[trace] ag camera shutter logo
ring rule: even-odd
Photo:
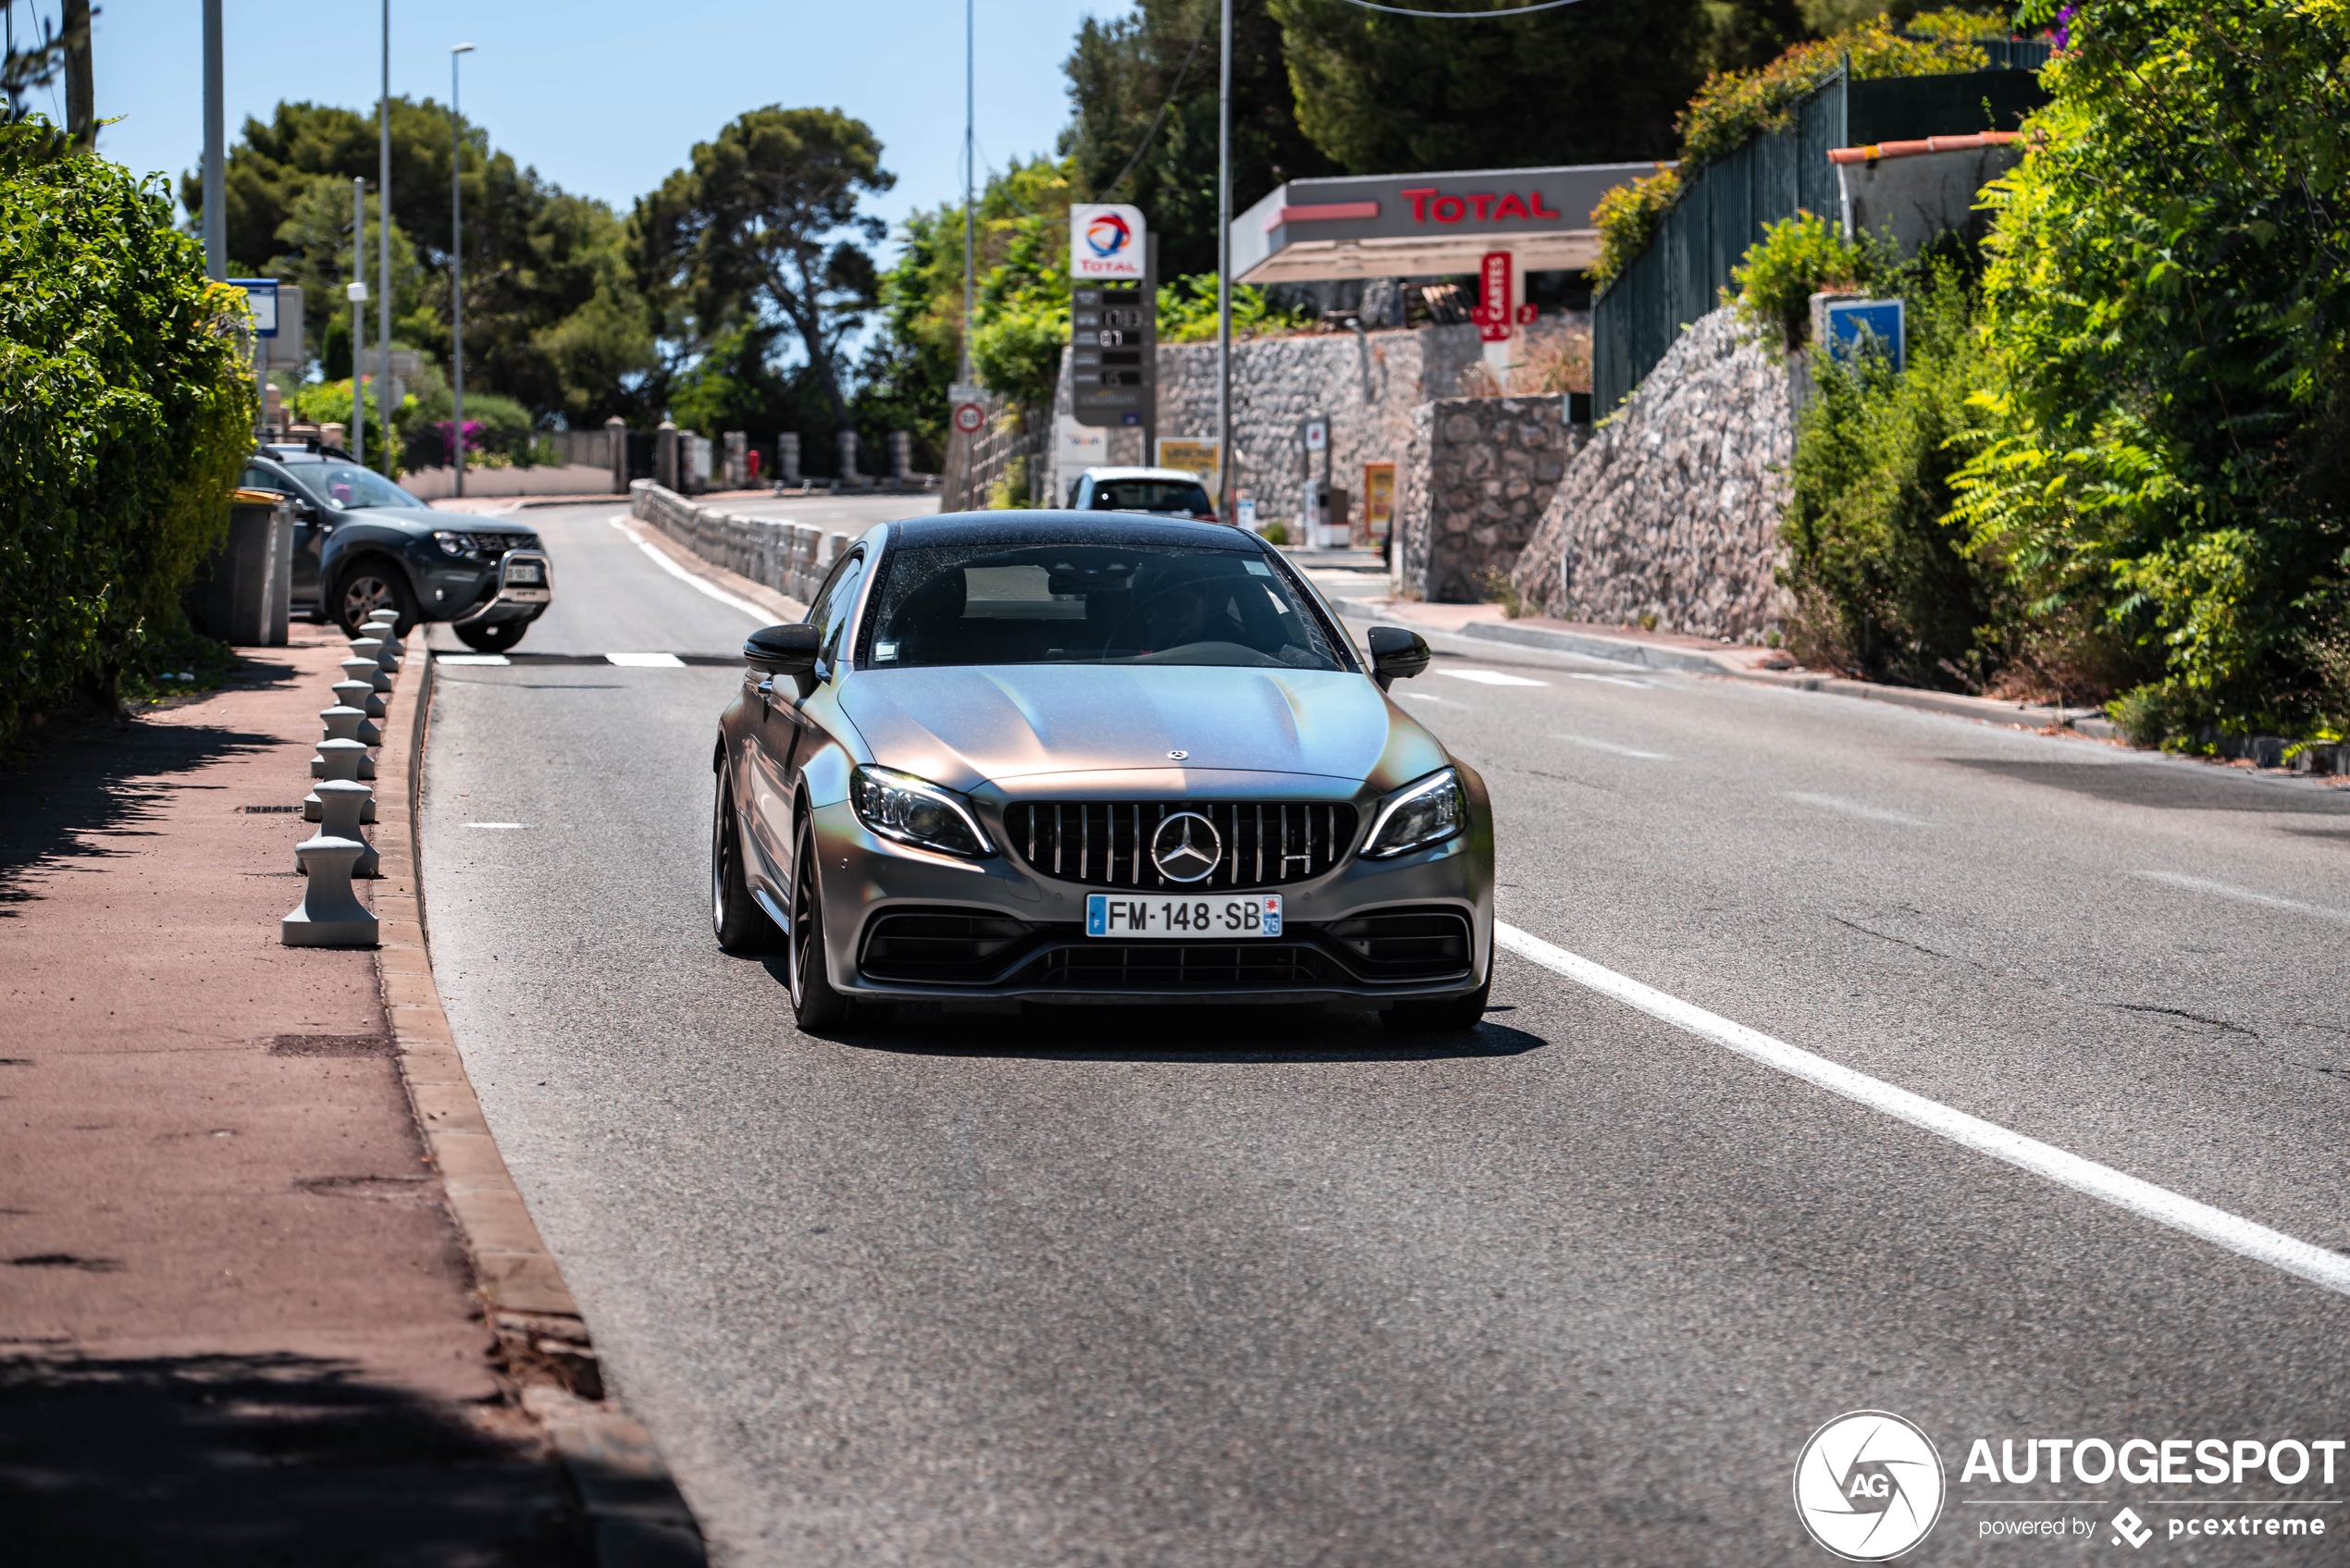
[[[1934,1528],[1946,1500],[1945,1474],[1936,1450],[1922,1429],[1900,1416],[1879,1411],[1858,1411],[1838,1417],[1819,1428],[1802,1448],[1794,1475],[1794,1496],[1799,1516],[1812,1537],[1826,1550],[1849,1562],[1881,1562],[1897,1557],[1920,1542]]]

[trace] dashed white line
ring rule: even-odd
[[[773,623],[773,616],[770,611],[730,593],[688,572],[644,538],[623,515],[609,519],[612,525],[623,533],[661,569],[699,592],[752,618],[762,626]]]
[[[1471,705],[1436,696],[1429,693],[1408,692],[1398,692],[1396,696],[1406,700],[1451,708],[1467,711],[1475,710]]]
[[[470,821],[464,825],[469,829],[491,831],[517,831],[529,829],[533,824],[519,822],[499,821]]]
[[[662,652],[623,653],[611,652],[603,656],[610,664],[619,667],[646,668],[685,668],[683,661],[674,654]]]
[[[1552,737],[1572,745],[1634,759],[1665,760],[1674,759],[1670,754],[1639,749],[1582,735],[1561,733]]]
[[[1467,670],[1440,669],[1432,672],[1448,677],[1483,685],[1501,686],[1546,686],[1550,683],[1490,670],[1474,669]]]
[[[1622,676],[1591,673],[1568,673],[1567,679],[1601,682],[1641,689],[1653,689],[1653,683]]]
[[[1817,809],[1862,819],[1915,827],[1936,827],[1936,823],[1901,813],[1826,796],[1799,792],[1783,792],[1783,798]]]
[[[2156,871],[2134,871],[2128,874],[2138,878],[2225,897],[2254,905],[2293,912],[2344,924],[2350,924],[2350,912],[2261,894],[2228,884],[2179,874]]]
[[[434,657],[437,663],[451,665],[502,667],[510,665],[511,661],[504,654],[445,654],[436,653]]]
[[[2148,1220],[2350,1296],[2350,1257],[2311,1244],[1919,1095],[1767,1036],[1588,960],[1507,924],[1495,922],[1496,944],[1547,969],[1731,1052]]]

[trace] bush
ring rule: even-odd
[[[1647,247],[1663,217],[1679,201],[1682,181],[1675,169],[1663,167],[1658,173],[1609,189],[1593,211],[1601,242],[1601,253],[1588,275],[1594,290],[1604,290]]]
[[[239,330],[247,321],[241,292],[207,281],[199,241],[177,231],[161,176],[141,182],[121,167],[90,156],[59,156],[52,128],[38,118],[0,129],[0,746],[12,743],[30,713],[70,698],[112,704],[124,661],[140,640],[183,623],[179,601],[196,563],[225,538],[229,497],[249,452],[257,409]]]
[[[2054,101],[2032,121],[2032,151],[1989,191],[1995,214],[1984,287],[1985,430],[1955,484],[1979,554],[2000,560],[2036,614],[2066,613],[2097,622],[2154,669],[2119,709],[2132,727],[2183,741],[2208,728],[2292,735],[2329,722],[2325,650],[2342,636],[2350,586],[2350,171],[2343,129],[2350,124],[2350,12],[2338,4],[2250,3],[2219,7],[2180,0],[2111,0],[2070,12],[2067,43],[2044,74]],[[2052,0],[2037,0],[2027,17],[2053,20]]]
[[[1750,248],[1741,264],[1731,270],[1738,291],[1723,290],[1747,331],[1773,358],[1802,347],[1810,338],[1810,296],[1825,290],[1876,290],[1894,287],[1901,267],[1898,245],[1864,235],[1848,241],[1838,223],[1800,211],[1796,217],[1764,226],[1764,238]]]
[[[1168,343],[1214,341],[1218,333],[1217,274],[1206,273],[1176,279],[1158,289],[1156,302],[1159,340]],[[1313,315],[1304,310],[1284,310],[1271,304],[1262,290],[1242,283],[1231,290],[1232,333],[1235,340],[1305,330],[1315,325]]]

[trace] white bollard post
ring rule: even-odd
[[[322,782],[315,792],[323,808],[316,837],[332,840],[349,840],[363,845],[363,852],[353,864],[352,874],[365,879],[379,876],[380,856],[361,832],[362,820],[373,807],[373,791],[365,784],[349,781],[332,780]],[[297,870],[307,875],[303,846],[296,848]]]
[[[368,721],[363,709],[340,703],[319,711],[325,739],[356,740],[364,746],[376,747],[381,744],[380,728]]]
[[[377,919],[359,903],[351,883],[354,865],[368,847],[358,840],[320,835],[304,842],[296,851],[308,880],[302,905],[281,920],[281,944],[290,946],[373,946],[378,942]]]
[[[386,715],[382,701],[368,681],[348,678],[333,685],[331,688],[340,705],[359,709],[367,719],[380,719]]]
[[[365,747],[355,741],[330,740],[320,743],[318,759],[323,767],[322,781],[355,782],[374,776],[374,763],[367,756]],[[313,822],[322,821],[321,797],[315,790],[303,801],[303,820]],[[361,821],[371,822],[376,820],[371,792]]]
[[[379,695],[391,691],[391,684],[376,658],[354,655],[340,661],[339,666],[349,679],[366,681],[371,690]]]

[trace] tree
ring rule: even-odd
[[[1269,13],[1280,24],[1300,127],[1316,146],[1347,172],[1371,174],[1614,161],[1670,156],[1676,116],[1698,80],[1709,36],[1701,0],[1651,0],[1640,5],[1580,5],[1515,18],[1436,20],[1391,16],[1331,0],[1268,0]],[[1509,9],[1467,0],[1459,9]]]
[[[735,328],[781,324],[796,334],[827,410],[839,418],[846,411],[839,342],[876,302],[877,276],[866,245],[883,238],[883,224],[858,212],[860,198],[890,190],[896,179],[881,167],[882,144],[865,124],[836,110],[771,106],[745,113],[692,151],[691,161],[637,203],[628,227],[629,250],[644,293],[662,314],[671,337],[706,347]]]
[[[1132,15],[1108,22],[1086,19],[1065,67],[1073,114],[1058,142],[1082,200],[1131,202],[1144,209],[1160,239],[1162,277],[1212,272],[1217,264],[1218,10],[1216,0],[1140,0]],[[1232,191],[1237,211],[1289,179],[1339,173],[1342,168],[1301,130],[1283,55],[1282,32],[1264,0],[1234,0]]]
[[[2090,609],[2140,649],[2151,677],[2119,710],[2139,735],[2191,738],[2203,727],[2285,729],[2350,725],[2349,692],[2328,698],[2330,658],[2350,623],[2350,10],[2338,0],[2256,0],[2218,7],[2185,0],[2092,0],[2072,11],[2062,48],[2045,74],[2054,102],[2031,123],[2032,151],[1991,192],[1996,211],[1984,292],[1987,433],[1954,482],[1978,551],[2004,564],[2041,616]],[[2026,17],[2058,22],[2052,0],[2042,0]]]

